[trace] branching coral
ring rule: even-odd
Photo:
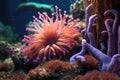
[[[109,36],[108,39],[108,46],[107,55],[112,56],[113,54],[113,50],[114,46],[113,42],[114,40],[113,39],[113,35],[111,27],[109,24],[114,20],[111,19],[107,19],[105,22],[106,28]]]
[[[93,22],[96,17],[97,19],[97,14],[93,15],[89,18],[89,21],[88,26],[86,31],[89,39],[90,40],[90,44],[95,47],[96,46],[94,36],[92,32]]]
[[[117,71],[118,72],[120,70],[120,61],[119,62],[120,54],[116,54],[112,58],[106,55],[94,47],[86,42],[86,40],[82,40],[82,43],[85,44],[82,47],[85,47],[87,50],[90,51],[92,55],[95,57],[96,59],[99,60],[99,62],[101,63],[101,68],[100,69],[102,71],[116,72]],[[80,54],[82,51],[80,53],[78,53],[78,55],[76,54],[77,56],[74,56],[74,58],[72,57],[71,58],[70,61],[72,63],[73,63],[72,60],[75,60],[76,57],[82,54]],[[83,54],[82,55],[83,55]],[[84,57],[84,56],[83,57]]]
[[[89,21],[89,18],[90,14],[89,13],[92,8],[92,4],[89,4],[86,9],[85,11],[85,15],[86,25],[86,29],[87,30],[88,25]],[[84,38],[88,41],[88,38],[87,31],[86,31],[85,32]]]
[[[108,15],[110,13],[114,14],[115,17],[112,28],[113,28],[111,34],[113,34],[113,37],[109,36],[109,37],[113,38],[113,41],[109,42],[114,44],[110,46],[114,46],[113,49],[111,48],[113,51],[114,52],[112,56],[111,54],[112,57],[114,54],[120,53],[118,51],[119,48],[118,47],[119,43],[118,45],[118,35],[119,37],[118,33],[119,25],[120,25],[119,20],[120,17],[118,16],[120,16],[118,12],[118,11],[112,9],[110,10],[105,11],[104,16]]]
[[[85,51],[88,50],[99,62],[101,64],[100,69],[102,71],[106,71],[114,73],[118,73],[116,74],[120,75],[119,73],[120,71],[120,53],[117,51],[120,51],[119,48],[119,44],[117,43],[119,43],[118,39],[119,33],[118,35],[119,24],[118,19],[119,21],[119,14],[116,10],[110,9],[112,10],[107,10],[104,14],[105,16],[109,14],[110,13],[114,14],[115,18],[114,20],[112,19],[106,19],[105,22],[106,27],[108,35],[107,54],[102,52],[98,49],[95,47],[95,43],[94,36],[92,33],[92,28],[91,26],[95,23],[91,23],[97,16],[96,14],[91,16],[89,19],[89,22],[85,24],[89,25],[87,26],[86,27],[86,31],[85,31],[87,35],[89,40],[90,40],[90,44],[86,42],[88,41],[84,40],[87,39],[86,36],[85,39],[82,40],[82,48],[80,52],[74,55],[70,58],[70,62],[71,64],[75,63],[76,60],[79,59],[83,61],[83,60],[86,61],[84,58]],[[111,28],[111,24],[113,21],[113,25]],[[91,4],[87,7],[88,8],[90,8],[88,7],[92,5]]]
[[[81,55],[85,54],[86,48],[84,45],[84,42],[82,42],[82,48],[80,52],[74,55],[70,58],[70,63],[73,64],[76,62],[76,59],[79,59],[83,62],[87,61],[86,60],[84,56]]]
[[[34,18],[33,24],[31,25],[27,28],[25,29],[31,32],[33,32],[34,33],[27,36],[24,36],[24,39],[21,41],[23,41],[25,46],[23,47],[22,52],[27,56],[29,60],[34,60],[38,61],[54,59],[55,58],[59,58],[67,54],[68,52],[69,54],[69,50],[71,50],[76,44],[76,42],[74,38],[78,36],[80,36],[80,34],[78,30],[76,29],[76,25],[79,20],[78,19],[74,20],[73,19],[73,18],[70,19],[66,22],[67,17],[66,12],[65,10],[64,12],[64,16],[62,16],[61,11],[61,9],[58,9],[57,5],[56,8],[56,19],[54,22],[54,14],[53,14],[51,19],[47,14],[47,13],[40,14],[42,13],[38,12],[39,16],[39,19],[35,17]],[[71,22],[72,21],[74,22]]]

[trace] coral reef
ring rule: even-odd
[[[3,71],[8,72],[14,69],[14,64],[10,63],[9,64],[7,63],[1,63],[0,66],[0,72]]]
[[[11,50],[11,46],[8,42],[4,41],[0,41],[0,60],[3,61],[7,58],[12,54]]]
[[[25,79],[25,75],[17,72],[11,75],[13,76],[9,77],[11,78],[7,80],[24,80]]]
[[[28,27],[25,29],[31,32],[33,32],[34,33],[27,36],[24,36],[24,39],[22,40],[24,43],[22,50],[22,51],[24,54],[30,60],[28,61],[33,61],[33,60],[37,63],[38,61],[38,63],[42,61],[50,60],[51,59],[60,58],[68,53],[76,44],[76,40],[74,39],[78,36],[80,36],[80,34],[76,27],[76,25],[79,20],[79,19],[72,20],[74,19],[72,18],[71,18],[66,22],[67,17],[66,12],[65,10],[64,12],[64,16],[62,16],[61,11],[61,9],[58,9],[57,5],[56,8],[56,18],[54,22],[54,14],[52,14],[52,18],[51,18],[45,13],[41,14],[43,13],[38,12],[39,16],[39,19],[34,16],[33,15],[34,19],[33,24],[32,24]]]
[[[4,72],[0,72],[0,80],[24,80],[25,76],[23,74],[19,73],[14,73]]]
[[[21,43],[11,45],[4,41],[0,41],[0,80],[57,80],[112,80],[120,80],[120,26],[119,20],[120,18],[119,11],[116,10],[118,9],[112,9],[111,0],[105,1],[107,0],[103,0],[107,3],[111,3],[110,4],[109,6],[105,6],[105,4],[99,4],[98,6],[98,2],[102,2],[99,0],[86,0],[84,1],[89,3],[87,4],[85,3],[86,8],[84,12],[82,3],[84,2],[77,0],[76,1],[71,7],[71,11],[73,18],[68,18],[68,17],[65,10],[63,16],[60,8],[59,10],[57,6],[56,7],[56,15],[55,17],[53,13],[52,16],[53,17],[49,17],[47,13],[45,11],[44,13],[38,12],[39,16],[39,18],[34,17],[33,15],[34,20],[33,21],[26,29],[30,33],[26,36],[27,35],[24,36],[22,48],[21,47]],[[19,7],[20,12],[21,12],[32,7],[33,10],[37,8],[36,3],[26,2],[27,3],[22,3]],[[84,14],[83,13],[85,12],[85,22],[84,26],[86,26],[86,29],[85,27],[81,27],[81,24],[84,23],[84,19],[80,24],[78,19],[75,18],[82,18]],[[1,27],[0,32],[3,34],[5,30]],[[43,9],[44,5],[40,5],[38,9]],[[68,57],[71,56],[70,61],[69,63],[68,61]],[[46,8],[51,10],[50,6],[46,7]],[[94,8],[96,4],[98,9]],[[100,5],[104,6],[100,7]],[[104,7],[103,9],[100,8]]]
[[[75,74],[79,74],[80,71],[76,71],[78,67],[77,65],[72,65],[67,62],[62,61],[58,60],[52,60],[54,61],[50,61],[46,63],[46,64],[41,67],[38,67],[32,70],[30,70],[25,80],[38,80],[36,79],[43,80],[49,80],[47,79],[56,80],[56,79],[59,80],[66,80],[66,78],[70,78],[70,80],[72,80],[74,78]]]
[[[25,61],[25,57],[21,54],[13,54],[11,57],[12,60],[15,66],[14,70],[22,70],[24,67]]]
[[[80,31],[84,29],[86,26],[85,21],[81,21],[77,23],[78,29],[79,27]]]
[[[115,74],[112,73],[112,74],[108,72],[100,72],[96,70],[93,71],[89,73],[84,76],[78,75],[80,76],[78,76],[73,80],[119,80],[120,78],[120,77],[119,77]]]
[[[58,60],[56,60],[50,61],[46,63],[42,66],[41,66],[29,71],[29,73],[27,75],[25,80],[34,80],[38,79],[42,80],[49,79],[55,80],[57,78],[59,80],[67,80],[65,79],[70,78],[70,80],[73,80],[76,75],[80,74],[84,74],[86,71],[86,70],[90,69],[88,70],[92,69],[96,69],[97,64],[96,60],[88,55],[86,55],[86,59],[89,60],[91,60],[91,62],[88,61],[85,65],[81,65],[83,64],[79,65],[75,64],[76,65],[72,65],[67,62],[62,61]],[[89,67],[84,67],[87,65]],[[94,62],[93,63],[93,64],[90,63]]]
[[[80,0],[76,0],[75,3],[71,4],[70,7],[70,12],[72,15],[72,16],[74,19],[79,18],[81,20],[85,19],[84,14],[85,16],[85,10],[83,2],[83,0],[78,1]]]
[[[10,76],[9,72],[0,72],[0,80],[5,80],[10,79],[11,75]]]

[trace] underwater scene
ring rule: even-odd
[[[120,10],[119,6],[120,4],[120,0],[2,0],[0,3],[0,80],[120,80]]]

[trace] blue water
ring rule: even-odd
[[[20,4],[25,1],[27,0],[1,0],[0,5],[0,21],[4,22],[3,23],[3,24],[8,25],[10,25],[15,28],[15,32],[18,33],[20,38],[23,38],[23,35],[26,34],[25,28],[27,23],[28,23],[28,22],[33,20],[32,16],[35,15],[37,15],[37,12],[29,12],[31,11],[20,13],[22,14],[15,15],[16,9],[18,6]],[[31,2],[37,2],[43,4],[47,4],[51,5],[52,4],[53,6],[57,5],[61,10],[62,8],[62,11],[66,10],[67,12],[68,13],[69,13],[69,9],[70,5],[74,0],[28,0]]]

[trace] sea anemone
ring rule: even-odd
[[[66,13],[66,11],[64,11],[64,15],[61,14],[61,9],[58,9],[57,5],[56,8],[56,19],[54,19],[54,15],[53,13],[51,19],[45,12],[43,13],[38,12],[39,16],[39,18],[37,18],[34,16],[33,15],[34,20],[32,24],[28,27],[27,26],[26,30],[32,32],[30,35],[26,36],[25,35],[23,40],[22,40],[24,44],[24,47],[22,48],[22,52],[26,55],[28,59],[33,60],[38,60],[40,61],[45,60],[49,60],[55,58],[59,58],[65,55],[70,52],[70,51],[76,44],[76,42],[75,37],[80,36],[80,34],[78,30],[76,25],[79,20],[77,19],[69,18],[68,20],[68,17]]]

